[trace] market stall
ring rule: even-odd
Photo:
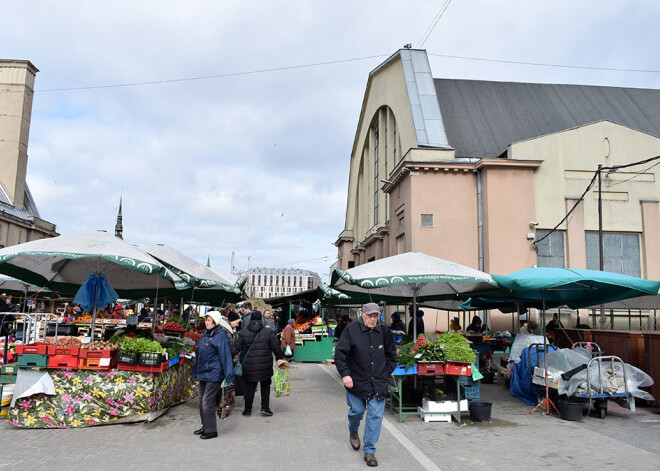
[[[333,358],[334,348],[333,337],[329,334],[335,323],[326,322],[325,308],[316,303],[317,310],[314,310],[315,303],[319,298],[318,290],[314,289],[304,291],[288,296],[269,298],[264,301],[273,307],[281,310],[280,325],[285,325],[289,318],[295,320],[294,328],[296,332],[296,348],[293,360],[299,362],[323,362]]]

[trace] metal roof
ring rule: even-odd
[[[18,208],[14,206],[9,196],[0,183],[0,213],[3,213],[7,215],[30,223],[29,218],[33,216],[40,217],[33,199],[26,182],[25,189],[25,199],[28,206],[22,208]]]
[[[498,157],[506,151],[507,146],[513,143],[605,120],[613,122],[660,138],[660,90],[577,85],[520,83],[443,79],[434,79],[439,104],[449,143],[456,151],[456,157]]]

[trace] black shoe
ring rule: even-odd
[[[374,454],[367,453],[364,455],[364,459],[366,463],[369,467],[377,467],[378,463],[374,455]]]
[[[249,410],[244,410],[242,413],[243,416],[249,416],[251,415],[251,411]]]
[[[204,429],[202,428],[199,429],[194,431],[194,435],[202,435],[204,433]]]
[[[261,411],[261,415],[264,416],[273,416],[273,412],[269,409],[262,409]]]
[[[200,436],[201,439],[210,439],[215,438],[218,436],[217,432],[212,432],[214,433],[205,433]]]
[[[356,434],[350,434],[349,436],[349,440],[351,445],[354,450],[359,450],[361,445],[359,436]]]

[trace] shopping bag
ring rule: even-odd
[[[235,389],[234,384],[228,384],[224,380],[222,384],[221,391],[220,400],[217,407],[217,414],[219,418],[223,420],[227,418],[232,410],[232,406],[235,400]]]
[[[289,396],[290,392],[290,379],[288,370],[284,369],[277,369],[274,373],[274,381],[275,397],[284,397]]]
[[[285,351],[285,355],[288,356],[292,356],[293,354],[292,350],[290,346],[291,345],[287,345]]]

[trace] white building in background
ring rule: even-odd
[[[247,275],[247,281],[245,289],[248,296],[255,298],[267,298],[279,296],[285,296],[309,289],[316,289],[321,282],[320,276],[315,272],[300,269],[280,268],[261,268],[257,267],[240,273],[240,275]]]

